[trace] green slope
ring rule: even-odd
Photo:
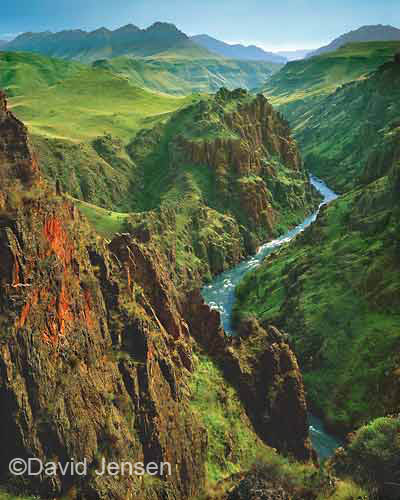
[[[318,222],[288,246],[266,260],[259,269],[244,279],[237,290],[236,319],[255,314],[261,321],[278,325],[289,333],[302,366],[308,395],[315,410],[324,415],[330,425],[341,431],[352,429],[375,417],[399,410],[400,390],[400,287],[399,260],[400,208],[398,195],[399,183],[399,162],[390,174],[372,183],[367,187],[352,191],[329,206],[319,218]]]
[[[334,92],[342,84],[361,78],[377,68],[384,63],[389,61],[400,47],[400,42],[364,42],[366,43],[349,44],[335,51],[315,57],[289,63],[270,79],[263,90],[273,104],[287,107],[290,114],[292,109],[289,105],[301,104],[299,101]]]
[[[356,183],[358,187],[349,191],[325,210],[316,224],[275,256],[270,258],[241,284],[237,292],[236,318],[254,314],[264,321],[276,323],[290,333],[302,362],[310,398],[315,408],[324,414],[331,424],[341,429],[354,428],[371,418],[399,410],[400,390],[399,368],[400,326],[399,236],[400,232],[399,178],[400,154],[400,64],[392,62],[385,64],[367,78],[344,86],[324,101],[319,108],[319,125],[301,136],[314,156],[312,168],[330,182],[348,189]]]
[[[134,86],[127,79],[104,70],[93,68],[73,62],[68,62],[28,53],[0,53],[0,85],[11,98],[9,103],[16,115],[24,121],[33,133],[51,137],[64,138],[75,140],[92,139],[105,132],[115,134],[120,138],[127,140],[139,129],[161,119],[169,113],[190,102],[190,98],[185,99],[153,93]]]
[[[189,94],[195,92],[215,92],[221,87],[225,87],[231,90],[238,87],[249,89],[260,87],[262,83],[283,65],[265,62],[243,61],[224,59],[220,57],[187,57],[186,53],[181,57],[176,53],[159,54],[156,58],[132,58],[122,57],[106,60],[100,60],[93,63],[93,67],[102,68],[127,77],[133,84],[153,90],[176,95]]]
[[[391,61],[400,47],[400,42],[372,42],[348,45],[334,52],[289,64],[269,80],[265,91],[271,102],[279,108],[290,122],[294,129],[295,136],[301,145],[306,165],[309,169],[326,180],[333,187],[342,192],[356,185],[369,157],[390,132],[391,123],[396,118],[398,98],[396,83],[398,77],[396,72],[379,72],[374,76],[369,76],[382,65]]]

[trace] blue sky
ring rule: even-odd
[[[94,29],[103,26],[113,29],[130,22],[144,28],[158,20],[172,22],[188,34],[206,33],[229,42],[255,43],[269,50],[312,48],[319,47],[341,34],[366,24],[391,24],[400,28],[400,0],[195,0],[23,0],[2,0],[2,15],[0,19],[0,38],[26,31],[58,30],[75,28]]]

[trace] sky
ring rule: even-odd
[[[24,31],[55,31],[80,28],[90,30],[104,26],[112,30],[130,22],[143,28],[157,21],[173,22],[180,29],[189,35],[205,33],[230,43],[256,44],[267,50],[289,50],[317,48],[328,43],[339,35],[367,24],[390,24],[400,28],[400,0],[139,0],[1,0],[0,39],[9,38]]]

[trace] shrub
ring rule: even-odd
[[[381,417],[362,427],[351,436],[349,445],[337,453],[333,461],[333,466],[338,474],[352,476],[358,484],[367,484],[372,492],[377,493],[380,498],[400,498],[400,417]]]

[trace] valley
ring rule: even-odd
[[[225,43],[206,35],[190,37],[171,24],[158,22],[143,30],[130,24],[118,29],[74,30],[21,34],[0,48],[0,121],[0,417],[0,499],[260,500],[385,500],[398,498],[400,383],[400,205],[400,42],[395,28],[378,25],[349,32],[304,59],[290,62],[252,45]],[[61,460],[87,458],[91,466],[87,477],[11,477],[7,465],[15,456]],[[94,468],[103,459],[172,463],[172,473],[166,477],[95,477]]]

